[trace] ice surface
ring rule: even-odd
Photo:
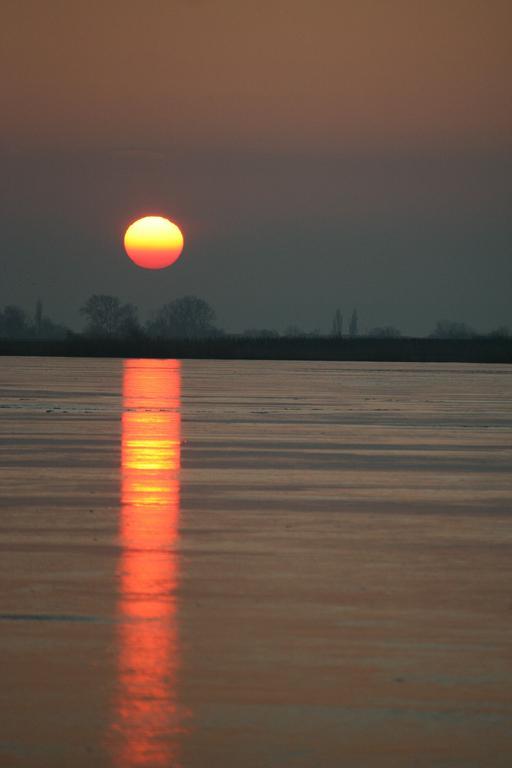
[[[123,766],[355,768],[499,768],[511,765],[512,468],[512,369],[506,366],[200,361],[136,361],[2,357],[0,364],[0,659],[0,766]]]

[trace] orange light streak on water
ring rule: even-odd
[[[121,470],[121,540],[123,548],[119,576],[119,615],[118,688],[112,733],[114,764],[120,767],[151,766],[155,768],[179,765],[178,740],[180,729],[176,687],[180,662],[176,610],[176,591],[178,576],[178,563],[175,549],[178,537],[179,510],[180,430],[180,361],[130,360],[124,362]]]

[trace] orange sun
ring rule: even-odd
[[[148,269],[160,269],[171,265],[178,259],[183,249],[184,239],[179,227],[168,219],[160,216],[147,216],[135,221],[127,228],[124,238],[124,246],[127,254],[134,263],[140,267]]]

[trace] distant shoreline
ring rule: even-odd
[[[14,340],[0,339],[0,356],[118,357],[127,358],[167,358],[190,359],[340,361],[365,362],[406,362],[489,363],[512,364],[512,338],[439,339],[427,338],[410,338],[388,339],[363,337],[351,338],[316,337],[312,338],[295,337],[261,338],[230,336],[212,339],[190,340],[109,340],[88,338],[84,336],[75,335],[67,339],[55,341],[35,340]]]

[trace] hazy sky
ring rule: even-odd
[[[394,323],[409,333],[427,333],[439,318],[464,320],[482,329],[512,323],[512,160],[512,101],[510,97],[512,3],[508,0],[275,0],[250,3],[239,0],[44,0],[3,0],[0,25],[1,165],[0,304],[19,303],[29,310],[40,296],[49,315],[79,327],[78,309],[91,292],[113,293],[140,306],[143,315],[168,300],[190,293],[206,298],[217,310],[220,324],[234,330],[256,325],[282,329],[291,324],[328,330],[336,306],[347,315],[357,305],[363,327]],[[163,272],[144,271],[134,266],[122,252],[122,233],[132,219],[151,212],[170,216],[185,229],[186,247],[180,262]]]

